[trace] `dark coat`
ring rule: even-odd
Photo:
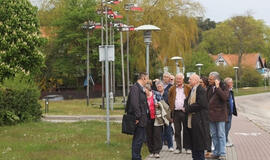
[[[169,104],[168,98],[168,94],[170,89],[173,85],[169,83],[165,89],[164,88],[164,92],[162,96],[163,96],[163,100],[168,104]]]
[[[231,94],[232,95],[233,103],[233,111],[234,112],[230,113],[230,104],[229,100],[230,96],[229,97],[228,95],[227,105],[227,109],[228,115],[231,114],[235,115],[236,117],[237,115],[237,111],[235,103],[234,93],[231,89],[229,92],[229,95]]]
[[[228,88],[221,83],[219,88],[215,88],[213,93],[213,86],[209,86],[207,89],[207,96],[209,108],[208,110],[209,112],[209,120],[212,122],[224,122],[228,120],[227,107],[227,102],[229,94]]]
[[[209,148],[208,144],[210,140],[209,137],[210,132],[209,128],[208,113],[207,115],[208,106],[206,92],[204,88],[200,85],[197,87],[196,96],[196,102],[190,105],[188,105],[188,100],[190,96],[190,92],[189,94],[185,101],[186,122],[186,127],[187,125],[187,118],[189,113],[192,113],[192,118],[191,122],[192,128],[187,128],[189,135],[186,142],[189,144],[191,149],[199,151],[200,150],[206,150]]]
[[[128,97],[127,106],[129,106],[129,111],[127,111],[129,115],[130,114],[135,115],[137,121],[138,119],[139,121],[139,123],[137,125],[141,127],[145,127],[147,126],[147,122],[149,115],[148,116],[149,111],[148,110],[148,106],[146,94],[143,90],[143,89],[137,81],[130,89],[130,91]]]

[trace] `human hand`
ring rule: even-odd
[[[136,119],[135,124],[138,124],[139,122],[139,120],[137,120]]]
[[[219,88],[220,82],[221,81],[217,79],[216,78],[215,83],[216,88]]]

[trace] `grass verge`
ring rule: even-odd
[[[49,113],[47,114],[56,115],[106,115],[106,109],[105,109],[101,109],[100,105],[102,104],[102,99],[100,98],[93,98],[95,99],[90,99],[90,104],[88,107],[86,104],[86,100],[84,99],[67,100],[59,101],[50,101],[49,104]],[[114,105],[113,110],[110,110],[110,114],[113,115],[120,115],[124,114],[124,106],[121,101],[122,101],[122,98],[120,97],[116,97],[116,100]],[[45,102],[42,100],[40,100],[40,105],[41,103],[43,114],[45,110]],[[106,104],[105,103],[105,108],[106,108]]]
[[[111,141],[110,145],[106,144],[106,123],[95,121],[89,122],[67,123],[49,123],[43,122],[31,123],[27,123],[14,126],[8,126],[0,127],[0,159],[3,160],[76,160],[126,160],[131,159],[131,147],[132,137],[120,133],[121,131],[121,124],[115,123],[111,123]],[[148,154],[145,144],[142,151],[144,158]]]

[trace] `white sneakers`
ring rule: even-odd
[[[186,150],[186,154],[191,154],[191,150],[187,149],[189,150]]]
[[[234,145],[232,143],[228,142],[226,143],[226,147],[232,147]]]
[[[154,156],[156,158],[160,158],[160,155],[156,153]]]
[[[174,152],[174,154],[178,154],[182,153],[182,151],[178,149],[177,148]]]
[[[173,148],[169,148],[168,151],[173,152],[175,150]]]
[[[156,153],[157,154],[152,154],[154,153],[150,154],[150,156],[148,157],[153,158],[160,158],[160,155]]]

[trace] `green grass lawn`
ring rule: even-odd
[[[49,104],[49,114],[54,115],[106,115],[106,109],[105,109],[101,109],[100,106],[102,103],[102,99],[100,98],[96,98],[94,99],[90,99],[90,104],[88,107],[86,104],[86,99],[82,99],[57,101],[50,101]],[[124,112],[124,105],[120,102],[122,101],[122,97],[116,97],[116,101],[115,102],[113,111],[111,110],[110,109],[110,114],[113,115],[122,115]],[[45,109],[45,102],[42,100],[40,100],[40,103],[42,107],[42,110],[44,113]],[[105,108],[106,108],[106,104],[105,103]]]
[[[247,87],[243,88],[239,88],[238,93],[238,95],[234,89],[234,92],[236,96],[239,96],[245,95],[256,94],[266,92],[270,92],[270,87],[265,87],[267,88],[261,87]]]
[[[102,102],[102,98],[97,98],[93,99],[94,98],[90,99],[90,105],[86,107],[86,99],[76,100],[68,100],[49,102],[49,114],[54,115],[106,115],[106,109],[101,109],[100,106]],[[235,95],[238,96],[266,92],[270,92],[270,87],[265,88],[263,87],[250,87],[246,88],[239,88],[239,90],[238,95],[235,90]],[[122,101],[122,97],[116,97],[116,100],[114,105],[114,109],[112,112],[110,109],[110,114],[113,115],[122,115],[124,112],[124,105],[120,102]],[[42,106],[42,110],[44,113],[44,109],[45,103],[41,99],[40,103]]]
[[[110,145],[106,145],[106,123],[92,121],[90,122],[66,123],[50,123],[42,122],[19,124],[21,125],[0,127],[0,159],[3,160],[72,160],[127,160],[131,159],[131,147],[132,137],[127,135],[121,134],[121,124],[115,123],[111,123],[111,141]],[[142,154],[145,158],[148,153],[146,146],[144,145]]]

